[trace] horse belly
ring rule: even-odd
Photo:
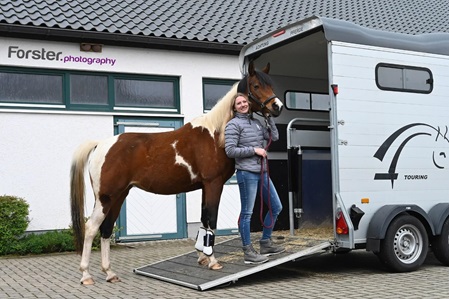
[[[183,166],[175,165],[158,164],[146,168],[144,172],[135,177],[132,183],[135,186],[146,191],[154,193],[167,195],[172,194],[176,194],[191,191],[202,188],[201,181],[198,176],[194,174]]]

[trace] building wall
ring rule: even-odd
[[[24,197],[30,205],[30,224],[28,230],[32,231],[67,228],[70,223],[69,212],[69,176],[71,156],[78,145],[85,140],[103,138],[114,135],[113,116],[179,117],[186,123],[203,112],[202,78],[231,79],[236,80],[241,78],[238,63],[238,57],[233,56],[146,49],[104,46],[101,53],[81,52],[79,44],[6,38],[0,38],[0,66],[90,71],[95,72],[113,72],[148,75],[166,75],[180,77],[180,89],[181,113],[176,115],[147,111],[113,112],[53,110],[42,108],[37,109],[32,105],[16,105],[0,104],[0,165],[0,193]],[[198,222],[200,215],[201,192],[187,193],[187,222]],[[90,214],[93,201],[88,188],[86,215]]]

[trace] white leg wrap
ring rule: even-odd
[[[196,238],[195,249],[199,251],[203,251],[204,249],[204,237],[206,236],[207,232],[206,228],[202,227],[200,227]]]
[[[212,230],[207,229],[207,232],[205,236],[204,237],[204,246],[203,253],[208,256],[211,256],[213,253],[213,248],[214,244],[215,236]]]

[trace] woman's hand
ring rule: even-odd
[[[264,158],[268,157],[267,156],[267,151],[265,149],[261,148],[254,148],[255,154]]]

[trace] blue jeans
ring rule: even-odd
[[[257,193],[260,187],[261,175],[260,173],[250,172],[241,170],[237,170],[236,174],[239,187],[241,203],[241,210],[239,220],[239,230],[241,237],[243,246],[251,244],[250,233],[250,224]],[[282,205],[277,192],[271,180],[269,180],[269,192],[270,196],[269,203],[269,209],[272,209],[266,213],[264,220],[262,240],[271,238],[271,236],[275,222],[282,209]],[[264,201],[268,206],[268,176],[265,171],[263,178],[263,188],[262,192]]]

